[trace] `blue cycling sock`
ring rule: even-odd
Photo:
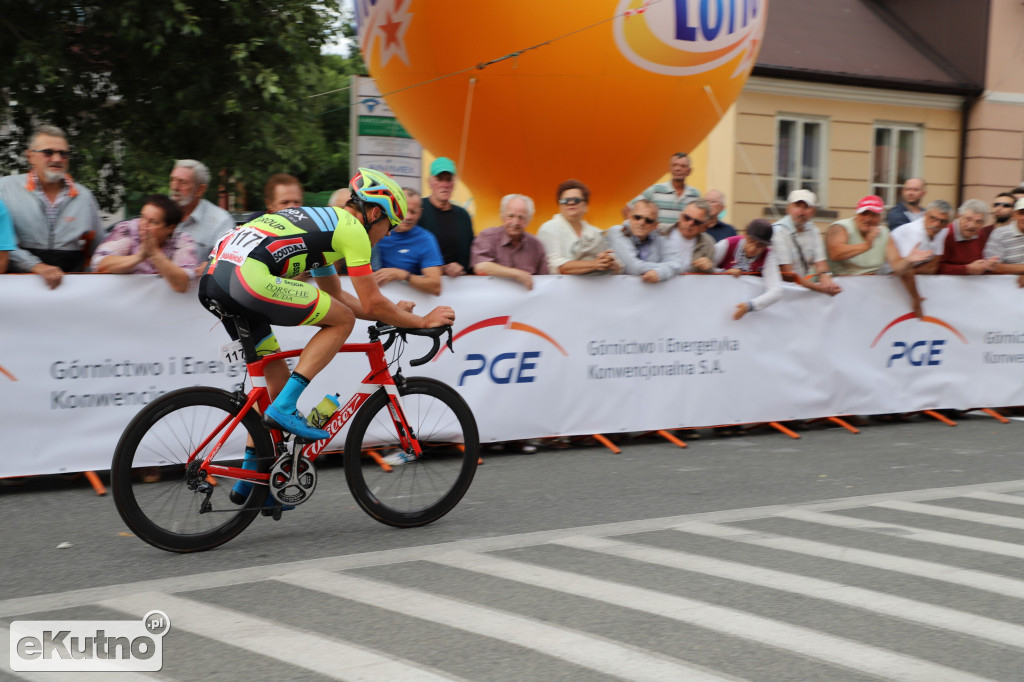
[[[246,481],[236,481],[231,491],[231,500],[237,504],[243,503],[248,496],[253,487],[253,483]],[[257,468],[257,460],[255,448],[251,446],[246,446],[244,453],[244,457],[241,469],[255,471]]]
[[[292,373],[284,387],[273,402],[273,404],[278,411],[287,414],[295,413],[297,400],[301,394],[309,384],[309,380],[305,377],[297,372]]]

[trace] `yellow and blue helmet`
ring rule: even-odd
[[[353,195],[362,205],[373,204],[381,207],[391,223],[392,229],[401,223],[407,211],[407,202],[404,192],[395,180],[390,176],[383,172],[361,167],[358,172],[351,180],[349,186]]]

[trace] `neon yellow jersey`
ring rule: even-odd
[[[370,274],[371,244],[367,233],[361,222],[341,207],[303,207],[285,209],[276,213],[263,215],[237,228],[220,239],[214,251],[212,266],[219,261],[230,261],[241,267],[248,258],[263,263],[271,273],[284,278],[294,278],[301,273],[329,266],[338,260],[345,259],[350,277]]]

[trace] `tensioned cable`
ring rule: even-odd
[[[646,0],[641,7],[623,12],[542,42],[475,65],[444,74],[382,94],[383,97],[395,94],[475,70],[481,70],[504,61],[517,58],[523,54],[547,46],[575,35],[595,28],[621,17],[630,17],[642,14],[652,5],[658,4],[664,0]],[[351,86],[344,87],[307,96],[302,99],[308,99],[349,90]]]

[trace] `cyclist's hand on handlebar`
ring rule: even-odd
[[[440,326],[453,324],[455,319],[455,314],[453,309],[448,306],[439,306],[426,315],[424,318],[425,327],[431,328]]]
[[[412,312],[416,304],[414,302],[406,300],[401,300],[396,303],[396,307],[406,312]]]

